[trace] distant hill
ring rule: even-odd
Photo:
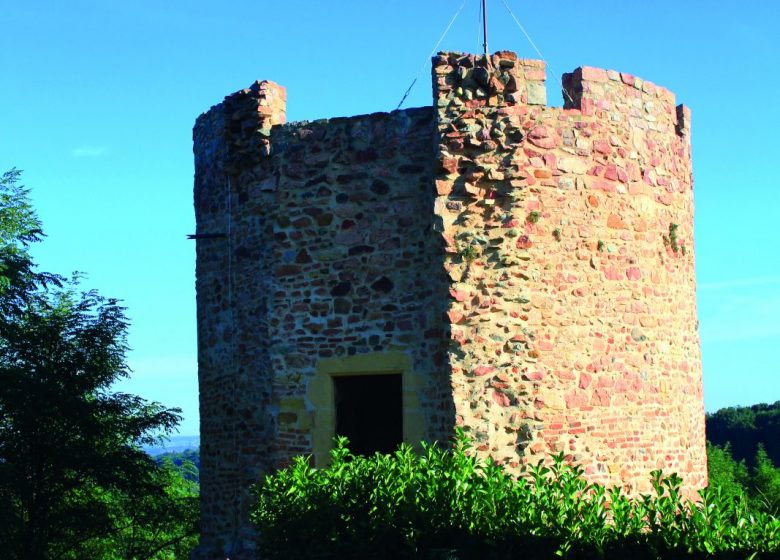
[[[191,436],[175,435],[177,436],[170,436],[167,442],[165,442],[161,445],[153,446],[144,446],[143,450],[150,455],[155,456],[161,455],[167,453],[174,453],[183,452],[188,450],[199,449],[200,443],[200,439],[199,435]]]
[[[762,444],[767,454],[775,465],[780,465],[780,400],[772,404],[759,404],[743,407],[730,407],[721,409],[706,416],[706,431],[707,439],[712,443],[721,447],[730,442],[732,456],[737,462],[744,460],[748,467],[754,466],[758,445]]]

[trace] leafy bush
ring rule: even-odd
[[[703,489],[699,504],[684,500],[680,495],[680,477],[653,472],[654,494],[631,500],[619,490],[585,482],[581,468],[564,465],[563,456],[554,457],[551,466],[538,465],[530,469],[530,478],[517,480],[492,461],[483,461],[469,454],[470,442],[459,433],[451,452],[431,444],[419,456],[405,445],[392,455],[354,456],[348,451],[346,439],[338,437],[329,469],[313,469],[305,457],[296,458],[291,466],[266,477],[255,489],[258,500],[251,516],[260,533],[258,546],[261,557],[270,559],[295,558],[414,558],[545,559],[557,556],[568,558],[629,558],[633,560],[677,558],[773,558],[780,549],[780,520],[766,513],[751,510],[742,494],[729,496],[718,489]]]

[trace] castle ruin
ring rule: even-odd
[[[624,487],[633,494],[649,490],[650,470],[679,473],[689,494],[707,484],[702,380],[695,294],[690,113],[668,90],[628,74],[585,67],[563,76],[564,107],[546,106],[545,64],[504,51],[488,56],[445,52],[433,58],[433,107],[285,125],[285,88],[265,80],[232,95],[199,117],[194,130],[201,452],[202,538],[196,558],[212,558],[220,551],[234,560],[253,557],[253,535],[248,518],[250,485],[299,454],[310,454],[315,465],[325,465],[335,433],[348,434],[358,452],[392,449],[398,442],[446,441],[459,425],[473,438],[478,453],[491,456],[516,473],[550,455],[561,452],[584,468],[589,480]]]

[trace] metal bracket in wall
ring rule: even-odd
[[[204,233],[202,234],[187,234],[187,238],[191,240],[203,239],[207,239],[226,238],[227,235],[223,233]]]

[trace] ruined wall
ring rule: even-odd
[[[448,284],[443,269],[443,247],[440,237],[433,235],[433,194],[430,189],[435,171],[433,110],[426,108],[292,125],[275,130],[271,138],[276,172],[273,251],[274,293],[272,316],[272,366],[276,373],[274,391],[279,407],[275,464],[286,464],[293,455],[315,452],[315,464],[324,465],[334,432],[321,433],[319,439],[327,449],[315,445],[313,432],[320,427],[312,401],[321,397],[311,385],[322,363],[336,364],[335,368],[349,368],[350,356],[369,355],[378,362],[386,352],[401,352],[410,359],[409,369],[424,383],[417,386],[423,439],[444,439],[451,429],[453,409],[449,380],[444,363],[446,345],[443,320]],[[367,361],[363,373],[376,368]]]
[[[443,222],[451,287],[449,311],[452,339],[449,354],[458,422],[476,438],[479,450],[517,469],[559,451],[583,466],[590,480],[625,486],[631,492],[649,490],[649,471],[659,468],[682,475],[689,493],[707,484],[701,368],[696,312],[693,243],[693,208],[688,109],[675,106],[671,92],[629,75],[586,67],[564,77],[567,104],[564,109],[545,106],[543,63],[519,59],[504,51],[490,57],[443,53],[434,59],[434,99],[440,143],[436,211]]]
[[[284,121],[284,89],[264,81],[231,96],[200,117],[195,127],[198,309],[202,473],[203,533],[197,557],[208,558],[220,551],[236,558],[252,558],[253,534],[248,522],[249,488],[265,472],[287,464],[293,456],[315,453],[315,464],[325,464],[334,429],[313,405],[328,400],[322,377],[333,373],[404,373],[405,403],[413,403],[405,417],[405,432],[418,440],[446,439],[452,428],[454,409],[445,362],[447,339],[444,319],[448,284],[443,268],[443,241],[433,233],[433,179],[435,171],[434,111],[428,108],[276,126]]]
[[[621,485],[633,493],[648,490],[650,471],[657,468],[683,476],[688,493],[706,484],[703,405],[695,301],[689,114],[667,90],[625,74],[583,67],[564,77],[566,107],[546,107],[545,65],[504,52],[488,57],[443,53],[433,59],[434,107],[285,125],[285,88],[265,81],[232,95],[200,117],[195,128],[198,310],[203,534],[196,558],[252,558],[253,534],[248,519],[250,485],[297,454],[312,454],[315,465],[325,464],[334,421],[331,375],[402,372],[405,441],[444,440],[460,425],[475,439],[478,452],[496,458],[517,472],[554,452],[582,464],[590,480]]]
[[[269,157],[271,128],[285,121],[285,89],[271,82],[256,82],[252,87],[229,96],[220,104],[198,118],[193,132],[195,157],[195,210],[198,236],[196,269],[201,456],[201,507],[202,529],[201,545],[196,556],[201,558],[224,557],[216,552],[250,549],[253,534],[248,526],[249,486],[258,480],[258,473],[271,468],[272,444],[275,438],[272,395],[273,375],[270,365],[269,313],[272,276],[271,246],[273,235],[273,219],[265,210],[274,205],[274,193],[262,182],[273,170]]]

